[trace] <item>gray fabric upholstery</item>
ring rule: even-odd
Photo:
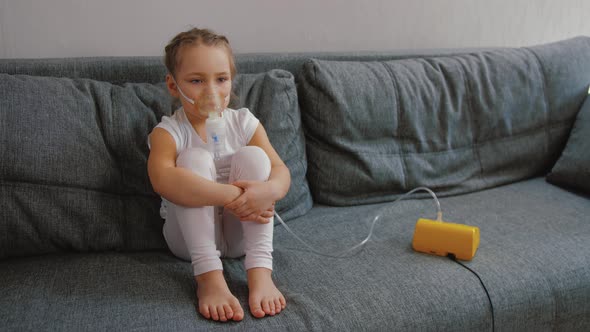
[[[118,84],[134,82],[139,83],[158,83],[162,82],[166,72],[162,57],[151,56],[145,57],[93,57],[71,58],[41,59],[0,59],[0,72],[14,75],[21,74],[40,76],[79,78],[86,78]],[[236,54],[235,57],[238,74],[259,73],[277,69],[283,69],[294,73],[298,72],[302,64],[311,57],[334,60],[374,61],[421,56],[430,56],[463,53],[467,51],[480,49],[438,49],[434,50],[407,50],[383,52],[316,53],[290,53],[286,54],[268,53]]]
[[[369,252],[351,261],[327,261],[298,253],[279,249],[275,254],[281,257],[274,278],[289,302],[287,309],[275,317],[255,320],[248,312],[242,322],[223,324],[208,321],[200,316],[196,308],[195,290],[191,275],[190,265],[164,253],[136,253],[66,254],[62,256],[33,257],[14,262],[6,261],[0,263],[3,273],[0,277],[3,286],[0,292],[0,319],[3,329],[14,331],[51,330],[83,331],[116,330],[185,331],[194,330],[267,331],[374,331],[395,329],[412,330],[420,329],[471,330],[490,330],[491,319],[486,298],[477,281],[450,261],[423,256],[416,265],[410,255],[392,262],[390,254],[384,252],[376,257]],[[248,292],[242,262],[237,260],[225,260],[224,265],[231,290],[239,299],[243,308],[248,311]],[[389,266],[385,269],[370,267],[374,264]],[[417,302],[413,300],[416,296],[427,300]],[[52,271],[48,273],[39,273],[35,271]]]
[[[292,229],[319,249],[327,251],[338,251],[358,242],[367,235],[369,223],[381,207],[387,209],[385,216],[376,226],[374,236],[364,249],[349,258],[335,259],[321,257],[309,252],[280,226],[275,227],[275,281],[287,298],[288,308],[274,318],[255,320],[248,314],[242,323],[219,324],[202,319],[195,310],[196,299],[189,264],[162,252],[81,254],[52,255],[0,262],[0,315],[5,329],[12,330],[131,330],[268,330],[351,331],[418,330],[491,331],[491,309],[484,291],[475,276],[449,259],[413,252],[411,246],[414,224],[419,217],[434,218],[435,210],[432,200],[406,200],[392,206],[386,204],[345,207],[316,206],[305,216],[288,222]],[[445,220],[479,226],[481,230],[481,243],[474,260],[466,264],[480,274],[490,293],[494,308],[496,330],[543,330],[580,331],[590,329],[590,248],[586,245],[590,234],[590,224],[577,216],[590,214],[588,197],[573,194],[538,178],[481,192],[441,199]],[[247,311],[247,287],[242,259],[225,259],[224,268],[230,287]]]
[[[146,136],[162,115],[171,113],[171,101],[164,86],[138,83],[120,86],[92,80],[0,74],[0,122],[3,129],[0,133],[0,206],[0,258],[48,253],[60,250],[84,251],[118,249],[136,250],[166,247],[161,234],[162,223],[158,215],[160,200],[151,188],[146,170],[147,152]]]
[[[261,121],[274,148],[290,170],[292,183],[287,196],[276,203],[276,211],[286,220],[303,215],[312,208],[312,199],[306,177],[307,163],[304,140],[296,88],[293,75],[289,72],[282,70],[272,70],[266,73],[256,74],[246,74],[238,75],[234,84],[234,92],[238,97],[237,103],[238,107],[248,107]]]
[[[256,330],[367,331],[416,330],[488,331],[494,325],[497,331],[545,330],[590,331],[590,222],[590,196],[546,183],[542,177],[441,199],[446,221],[475,225],[481,228],[481,245],[473,261],[464,263],[479,274],[491,296],[495,315],[476,276],[450,259],[413,252],[410,245],[416,219],[436,217],[432,200],[407,200],[390,207],[388,203],[339,207],[316,205],[305,215],[288,221],[294,231],[319,249],[334,252],[356,244],[366,236],[371,221],[380,208],[387,208],[386,216],[376,225],[374,236],[363,250],[346,259],[330,259],[310,253],[280,226],[275,226],[274,279],[288,300],[288,308],[276,317],[257,320],[247,314],[243,322],[223,324],[207,321],[198,314],[190,263],[175,258],[165,249],[158,212],[159,198],[151,190],[145,174],[145,137],[161,116],[172,111],[162,84],[164,68],[159,57],[130,57],[126,58],[0,59],[0,73],[36,75],[44,77],[0,76],[0,279],[0,331],[64,330]],[[522,145],[501,145],[484,151],[486,170],[498,175],[485,183],[513,181],[515,176],[543,175],[560,156],[589,85],[588,36],[524,49],[458,50],[338,54],[249,54],[237,56],[238,70],[248,74],[237,79],[236,91],[244,105],[254,108],[270,135],[278,135],[284,159],[298,166],[300,133],[295,107],[292,77],[285,72],[262,73],[278,67],[296,74],[308,59],[350,61],[351,69],[372,67],[357,62],[400,60],[407,73],[422,67],[433,71],[416,72],[424,86],[414,88],[425,96],[417,101],[426,104],[431,96],[446,96],[458,102],[463,88],[489,87],[476,98],[482,105],[444,114],[431,130],[430,117],[418,118],[422,125],[395,120],[402,134],[413,133],[429,139],[425,142],[402,140],[413,151],[447,151],[447,142],[458,142],[462,135],[452,135],[461,119],[479,115],[482,122],[469,122],[472,130],[465,136],[485,139],[488,135],[522,132]],[[456,183],[460,179],[447,175],[469,166],[469,162],[451,159],[419,162],[411,171],[437,184],[437,193],[459,193],[440,183]],[[225,259],[224,268],[229,285],[247,311],[247,286],[242,259]],[[387,140],[386,126],[393,124],[387,110],[370,109],[357,111],[382,114],[377,124]],[[465,72],[473,79],[443,91],[439,83]],[[119,118],[127,129],[117,135],[107,126]],[[532,102],[522,95],[525,87],[545,100]],[[342,178],[353,192],[360,187],[356,178]],[[333,128],[350,129],[352,120],[330,123]],[[413,80],[406,76],[401,91],[412,91]],[[513,107],[499,103],[501,97],[522,102]],[[362,147],[371,149],[383,143],[383,137]],[[343,161],[330,171],[329,178],[342,171]],[[267,84],[284,97],[266,95]],[[533,132],[544,138],[543,147],[526,145],[540,140]],[[23,84],[33,82],[34,90],[18,90]],[[370,195],[394,195],[388,188]],[[292,196],[294,202],[305,205],[305,197]],[[305,76],[295,76],[294,84],[302,84]],[[311,129],[303,123],[303,130],[310,138]],[[305,192],[304,181],[294,188]],[[494,100],[477,99],[485,95],[494,96]],[[495,128],[482,121],[497,121]],[[321,84],[313,89],[330,90]],[[380,172],[368,173],[377,180]],[[111,111],[125,104],[124,111]],[[496,119],[493,112],[506,112]],[[511,165],[500,164],[513,157]],[[367,124],[363,117],[355,125]],[[47,252],[52,254],[20,257]],[[508,77],[522,83],[516,86]],[[529,156],[539,150],[542,156]]]
[[[365,204],[390,200],[415,187],[425,185],[442,194],[458,194],[495,186],[547,173],[562,147],[584,96],[580,93],[581,87],[587,87],[590,68],[590,39],[581,38],[530,49],[505,49],[451,56],[375,62],[356,62],[311,60],[304,65],[301,74],[300,94],[309,160],[308,178],[314,199],[321,203],[339,205]],[[545,76],[548,71],[562,72],[567,85],[555,80],[546,81]],[[569,66],[570,61],[579,64],[574,69]]]
[[[147,174],[147,136],[164,115],[171,115],[173,102],[169,96],[164,84],[130,83],[119,85],[87,79],[77,79],[0,74],[0,142],[0,203],[0,258],[41,254],[63,250],[87,251],[98,250],[133,250],[166,248],[161,232],[162,221],[159,217],[160,198],[153,192]],[[236,78],[235,91],[242,106],[250,107],[265,126],[270,140],[291,171],[292,185],[288,195],[275,207],[286,220],[302,215],[311,208],[312,202],[306,179],[306,159],[294,78],[289,72],[276,70],[266,73],[241,75]]]
[[[550,183],[584,191],[590,194],[590,98],[588,97],[577,115],[574,125],[565,148],[561,156],[548,175],[547,179]]]
[[[542,177],[510,185],[461,196],[445,198],[442,202],[447,220],[479,226],[481,233],[480,247],[474,259],[466,264],[481,276],[490,293],[493,304],[497,331],[538,331],[542,330],[563,331],[584,331],[590,329],[590,224],[587,217],[590,213],[590,196],[572,193],[547,183]]]

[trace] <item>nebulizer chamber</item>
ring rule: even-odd
[[[212,153],[214,161],[217,161],[227,154],[225,145],[226,139],[226,129],[225,122],[223,118],[223,110],[222,101],[224,98],[220,95],[213,92],[200,97],[198,102],[199,106],[199,110],[203,113],[207,113],[208,117],[205,123],[207,138],[208,149]]]

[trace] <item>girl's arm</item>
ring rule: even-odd
[[[215,206],[221,206],[229,203],[233,201],[241,195],[242,190],[234,185],[216,183],[198,175],[187,169],[176,167],[176,161],[177,155],[175,142],[171,135],[165,130],[157,127],[150,136],[151,147],[148,162],[148,174],[154,190],[163,197],[175,204],[188,207]]]
[[[269,158],[271,163],[271,170],[269,179],[266,181],[237,181],[232,184],[244,189],[244,193],[230,204],[224,206],[229,209],[242,220],[255,220],[265,211],[272,208],[273,203],[285,197],[289,189],[291,180],[289,170],[276,152],[272,146],[262,125],[259,124],[251,140],[248,145],[253,146],[257,146],[263,149]]]

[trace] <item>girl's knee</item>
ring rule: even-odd
[[[242,178],[245,180],[266,180],[270,176],[271,164],[269,157],[262,148],[255,146],[245,146],[236,151],[232,159],[232,164],[239,165],[239,168],[243,171],[239,172],[249,178]]]
[[[237,150],[235,154],[237,156],[240,158],[251,158],[255,160],[257,160],[264,159],[270,163],[270,161],[265,151],[261,148],[257,146],[244,146]]]
[[[210,153],[206,150],[202,148],[189,148],[182,151],[178,156],[176,162],[176,167],[186,168],[199,175],[208,178],[215,178],[215,165],[212,157]]]

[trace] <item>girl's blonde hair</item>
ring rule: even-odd
[[[217,34],[208,29],[203,29],[193,28],[189,30],[178,34],[166,45],[164,61],[168,71],[171,75],[175,76],[175,71],[179,62],[178,55],[181,48],[187,45],[192,45],[196,46],[201,45],[221,47],[225,48],[229,59],[231,79],[233,80],[236,74],[236,70],[234,58],[232,50],[228,40],[225,36]]]

